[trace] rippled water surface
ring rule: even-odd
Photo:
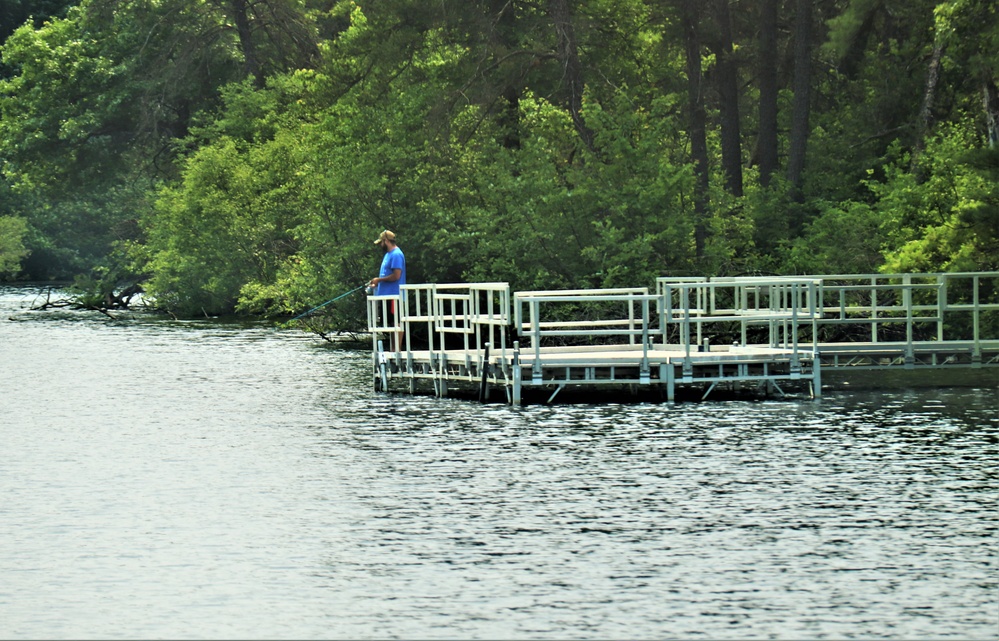
[[[0,638],[891,638],[999,639],[999,473],[999,424],[994,373],[977,388],[828,392],[820,401],[732,401],[679,404],[509,406],[373,393],[368,377],[369,353],[329,348],[306,334],[260,326],[107,319],[96,315],[25,311],[35,292],[7,288],[0,298]]]

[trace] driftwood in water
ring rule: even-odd
[[[73,295],[67,298],[52,299],[52,289],[46,291],[46,299],[44,303],[32,306],[31,310],[40,310],[64,308],[79,310],[85,310],[96,311],[114,320],[118,320],[110,311],[115,310],[125,310],[130,309],[133,298],[144,291],[139,284],[132,284],[116,293],[112,290],[107,291],[102,294],[93,292],[89,292]]]
[[[327,313],[308,317],[290,322],[286,326],[291,326],[297,323],[301,328],[314,334],[328,343],[340,345],[347,343],[356,343],[360,344],[364,342],[359,335],[365,332],[359,329],[349,329],[342,326],[349,323],[357,325],[356,319],[350,319]]]

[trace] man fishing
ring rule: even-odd
[[[374,242],[381,247],[385,253],[381,264],[379,276],[369,281],[369,286],[374,288],[374,295],[398,295],[400,291],[400,286],[406,284],[406,267],[405,256],[396,243],[395,234],[389,230],[384,230]]]
[[[383,230],[374,243],[382,248],[384,254],[380,269],[379,276],[371,279],[368,286],[374,288],[373,294],[378,296],[391,295],[399,295],[401,285],[406,285],[406,263],[404,254],[397,244],[395,234],[389,230]],[[389,304],[388,316],[386,326],[393,326],[397,311],[396,307],[397,301],[393,300]],[[395,335],[395,351],[399,351],[401,347],[402,333]]]

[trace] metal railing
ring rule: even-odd
[[[960,343],[980,360],[984,345],[994,350],[999,342],[999,272],[959,273],[810,275],[804,276],[658,278],[654,295],[645,288],[531,291],[511,293],[508,283],[403,285],[399,296],[371,296],[368,300],[369,328],[373,334],[404,336],[405,351],[412,352],[414,328],[426,326],[431,351],[444,351],[447,346],[481,353],[488,344],[505,356],[513,332],[533,350],[535,363],[541,362],[542,347],[581,342],[597,350],[619,346],[641,350],[643,361],[657,344],[668,350],[682,350],[687,358],[696,350],[710,350],[710,343],[724,340],[729,351],[759,346],[787,350],[795,363],[808,352],[812,357],[822,349],[845,349],[862,344],[884,349],[903,350],[907,363],[919,348],[931,348],[934,343]],[[404,349],[397,341],[394,350]]]
[[[711,351],[711,338],[723,337],[724,343],[730,343],[729,352],[751,345],[750,331],[756,326],[765,330],[765,342],[757,341],[767,347],[788,350],[792,368],[799,368],[803,350],[814,356],[817,345],[816,323],[820,315],[820,283],[814,279],[800,278],[730,278],[680,281],[662,277],[657,282],[657,290],[661,299],[660,334],[663,346],[682,350],[688,361],[693,351]]]
[[[546,340],[572,338],[624,338],[629,348],[640,347],[642,355],[640,365],[642,379],[647,381],[649,369],[648,353],[650,346],[652,312],[650,307],[660,299],[648,293],[648,288],[619,288],[615,289],[565,290],[517,292],[514,296],[515,325],[519,336],[529,340],[534,353],[532,378],[534,382],[540,382],[542,367],[541,347]],[[525,308],[528,316],[525,322]]]
[[[960,336],[949,335],[949,339],[972,339],[976,336],[981,337],[981,318],[983,312],[999,310],[999,301],[995,298],[999,290],[999,272],[977,272],[971,273],[893,274],[867,274],[814,276],[822,281],[825,299],[823,307],[825,323],[866,324],[870,326],[870,342],[884,341],[883,325],[902,323],[926,323],[935,326],[936,340],[948,340],[947,332],[961,332]],[[970,334],[963,331],[953,324],[947,328],[948,317],[952,320],[957,313],[967,313],[971,319]],[[992,303],[982,299],[982,291],[991,280]]]

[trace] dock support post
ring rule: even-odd
[[[514,350],[513,356],[512,377],[512,406],[521,406],[522,371],[520,357],[520,349],[519,342],[515,341],[513,344]]]
[[[816,353],[813,357],[812,366],[813,370],[812,381],[812,397],[815,399],[821,398],[822,394],[821,387],[821,365],[819,355]]]
[[[381,391],[386,392],[388,388],[387,379],[387,369],[386,356],[383,350],[383,341],[379,340],[377,344],[377,354],[378,366],[381,383]]]
[[[441,375],[439,389],[440,397],[443,398],[447,397],[448,391],[448,382],[447,384],[448,371],[447,354],[442,352],[440,360],[440,369]]]
[[[380,350],[378,341],[373,338],[372,353],[372,368],[371,372],[372,376],[372,386],[375,392],[379,391],[379,354]]]
[[[440,398],[439,385],[439,379],[436,360],[434,353],[431,351],[429,354],[429,367],[435,396]]]
[[[689,383],[693,382],[693,369],[691,361],[689,357],[683,359],[681,375],[684,383]]]
[[[662,365],[666,373],[667,399],[670,402],[675,402],[675,369],[671,362],[670,364]]]
[[[488,385],[489,363],[489,357],[490,343],[486,342],[484,345],[484,355],[482,363],[480,364],[481,376],[479,395],[479,402],[485,402],[488,398]]]

